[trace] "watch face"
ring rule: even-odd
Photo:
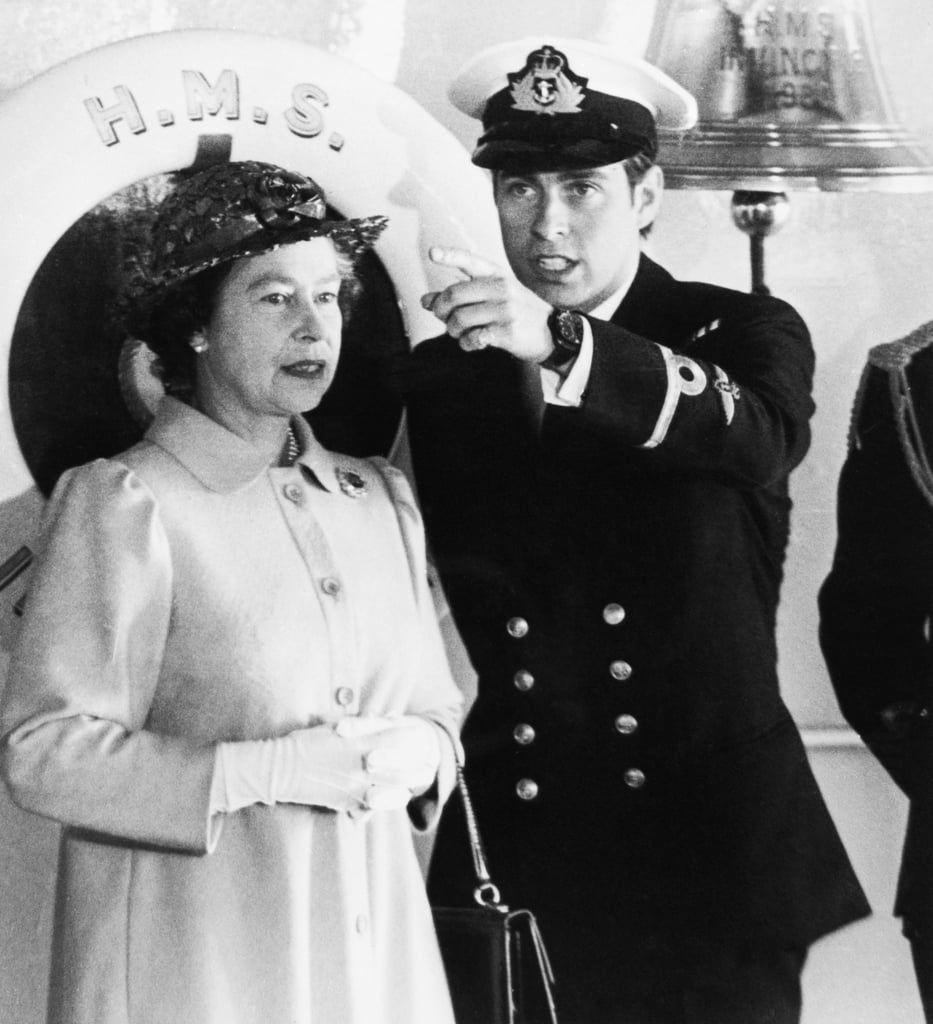
[[[582,343],[583,332],[582,319],[578,313],[568,310],[563,310],[556,313],[555,320],[557,329],[556,333],[556,339],[563,347],[574,350],[578,349]]]
[[[554,350],[542,364],[545,368],[561,371],[573,361],[579,353],[583,338],[583,319],[580,314],[570,310],[554,310],[548,318],[548,324],[554,344]]]

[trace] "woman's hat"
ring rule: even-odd
[[[447,91],[453,105],[468,115],[482,120],[484,131],[473,154],[473,163],[486,168],[537,171],[592,167],[616,162],[643,152],[653,159],[657,152],[657,127],[685,131],[697,121],[697,105],[694,97],[663,72],[644,61],[625,57],[607,46],[578,39],[534,37],[498,44],[476,55],[462,67]]]
[[[373,245],[389,221],[381,215],[357,219],[329,219],[323,190],[308,176],[267,163],[245,161],[213,165],[186,178],[160,205],[151,233],[151,247],[142,282],[143,294],[155,295],[209,268],[228,261],[271,251],[279,246],[318,237],[329,237],[340,251],[354,258]]]

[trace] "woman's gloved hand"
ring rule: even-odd
[[[270,740],[232,742],[219,744],[211,809],[228,813],[253,804],[297,803],[356,814],[405,807],[412,796],[425,792],[432,784],[439,766],[441,750],[437,726],[416,716],[350,717],[337,722],[300,729]]]
[[[350,739],[359,739],[371,745],[362,760],[367,773],[382,786],[399,785],[405,787],[411,795],[421,795],[433,784],[440,765],[441,749],[438,727],[422,717],[410,715],[393,717],[348,717],[338,722],[335,730],[338,735]]]

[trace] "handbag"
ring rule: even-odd
[[[542,937],[533,913],[527,909],[512,909],[502,903],[499,891],[491,880],[462,766],[457,765],[458,786],[468,830],[476,879],[474,895],[478,907],[432,907],[434,923],[447,976],[456,1024],[558,1024],[554,998],[554,977]]]

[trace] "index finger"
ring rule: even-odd
[[[470,278],[485,277],[501,273],[501,268],[496,264],[482,256],[465,249],[450,247],[432,246],[429,251],[429,258],[436,264],[447,266],[460,270]]]

